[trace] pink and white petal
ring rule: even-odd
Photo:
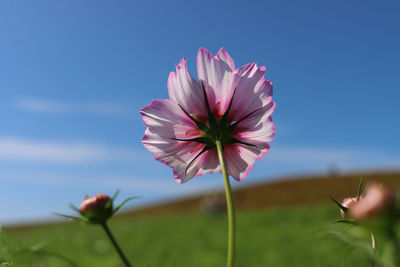
[[[249,146],[241,144],[235,143],[237,144],[227,145],[224,148],[224,155],[226,162],[228,172],[235,180],[240,181],[247,177],[250,172],[254,167],[255,161],[260,159],[268,153],[270,148],[268,144],[261,144],[256,147]]]
[[[187,170],[187,172],[181,168],[174,169],[174,174],[175,180],[179,183],[184,183],[195,177],[203,175],[207,173],[214,173],[220,171],[220,167],[217,154],[215,149],[209,150],[205,152],[195,160]]]
[[[216,149],[212,149],[205,152],[202,156],[203,161],[202,162],[201,167],[199,171],[199,175],[203,175],[206,173],[213,173],[220,172],[221,170],[219,162],[218,154]]]
[[[176,64],[176,72],[171,72],[169,76],[167,85],[170,99],[177,104],[180,104],[185,110],[191,114],[197,114],[201,116],[206,116],[207,114],[205,107],[204,94],[201,87],[198,83],[189,73],[187,69],[186,59],[184,57],[177,66]]]
[[[259,128],[261,123],[263,123],[267,118],[271,116],[275,109],[276,105],[274,101],[270,101],[268,104],[247,114],[243,117],[242,117],[238,120],[238,124],[235,129],[234,133],[236,133],[245,131],[250,130],[250,131],[255,130]]]
[[[233,133],[233,137],[241,141],[252,144],[258,144],[262,143],[271,142],[274,136],[275,130],[274,124],[271,118],[271,114],[272,114],[275,108],[275,102],[270,102],[268,105],[258,110],[248,117],[239,123],[236,127]]]
[[[235,95],[233,101],[229,118],[232,121],[237,121],[246,114],[261,107],[265,105],[266,99],[272,95],[272,85],[265,81],[264,77],[265,73],[265,66],[258,67],[256,63],[252,63],[241,67],[235,71],[233,78],[233,86],[235,89]]]
[[[182,110],[177,104],[170,100],[161,99],[163,100],[154,100],[147,106],[143,108],[140,112],[142,115],[144,124],[152,131],[165,138],[171,138],[188,139],[202,136],[201,132],[196,125]]]
[[[233,60],[228,53],[224,47],[223,47],[221,48],[220,48],[217,54],[217,58],[218,57],[222,60],[227,63],[232,70],[235,70],[235,65]]]
[[[188,139],[202,136],[201,132],[197,127],[175,103],[169,100],[154,100],[147,106],[140,111],[143,116],[144,125],[148,126],[143,137],[142,141],[144,145],[149,151],[154,153],[154,158],[168,166],[173,168],[174,176],[177,182],[183,183],[196,176],[203,175],[207,172],[214,172],[219,171],[219,165],[214,150],[207,151],[202,154],[187,168],[188,164],[201,152],[205,145],[199,143],[174,140],[173,138]]]
[[[209,103],[212,110],[215,115],[220,116],[222,115],[230,101],[231,85],[234,69],[235,70],[233,61],[224,48],[220,49],[217,55],[213,56],[206,48],[200,48],[197,57],[197,69],[199,82],[205,85]]]
[[[254,128],[253,130],[249,130],[243,129],[243,131],[238,133],[234,133],[233,137],[243,142],[252,144],[257,145],[272,141],[274,137],[275,133],[275,127],[271,117],[268,117],[266,120],[261,122],[258,127]]]
[[[246,108],[248,109],[243,112],[247,113],[257,109],[261,107],[261,106],[264,107],[268,105],[272,102],[273,87],[271,82],[269,80],[265,80],[263,76],[255,87],[255,92],[256,92],[253,98],[253,101],[249,101],[248,107]]]
[[[174,179],[179,183],[184,183],[197,176],[201,175],[199,171],[201,167],[202,158],[200,158],[201,156],[196,159],[191,163],[192,160],[195,158],[200,151],[196,151],[198,153],[186,154],[187,161],[185,162],[175,162],[178,163],[170,166],[174,168],[173,169]],[[169,156],[173,158],[174,155]],[[187,165],[190,163],[190,166]]]
[[[184,142],[168,138],[163,138],[165,137],[160,136],[158,132],[154,132],[147,128],[144,135],[142,139],[142,143],[143,143],[146,149],[155,154],[154,157],[156,159],[160,157],[160,155],[174,153],[179,150],[185,149],[184,148]]]
[[[205,145],[194,142],[190,142],[178,141],[161,137],[156,133],[152,132],[150,129],[146,129],[145,134],[143,137],[142,141],[144,145],[149,151],[154,153],[154,158],[168,166],[173,168],[174,177],[179,183],[184,182],[198,175],[202,174],[198,172],[202,167],[203,158],[199,157],[187,168],[190,162],[201,152]]]

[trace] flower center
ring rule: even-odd
[[[173,140],[182,141],[195,142],[205,144],[204,148],[197,154],[187,166],[186,172],[192,164],[200,155],[209,150],[216,148],[216,141],[219,141],[222,145],[222,149],[225,145],[237,143],[243,144],[249,146],[255,146],[255,145],[241,141],[231,136],[236,127],[239,123],[253,114],[258,111],[258,109],[251,112],[244,116],[240,119],[236,121],[231,123],[228,121],[229,113],[231,109],[236,89],[234,91],[228,107],[224,113],[221,118],[217,118],[212,112],[209,104],[207,94],[203,83],[201,82],[205,100],[205,104],[208,114],[207,123],[202,122],[189,113],[180,105],[179,106],[186,115],[194,122],[204,135],[205,136],[189,139],[182,139],[172,138]]]
[[[174,140],[196,142],[201,143],[206,145],[201,153],[216,147],[216,141],[220,141],[222,145],[232,144],[235,143],[239,143],[250,146],[254,146],[255,145],[244,142],[232,137],[233,132],[239,123],[253,114],[259,110],[255,110],[247,114],[237,121],[230,123],[228,120],[229,115],[232,105],[236,90],[234,91],[228,107],[224,113],[221,118],[216,117],[212,112],[209,104],[207,95],[203,82],[202,87],[204,95],[205,103],[208,114],[206,123],[197,119],[195,115],[189,114],[180,104],[179,106],[183,111],[197,126],[203,134],[204,136],[190,139],[179,139],[173,138]]]
[[[211,148],[217,147],[216,146],[216,141],[220,141],[222,145],[223,144],[229,144],[234,143],[235,139],[231,137],[231,135],[234,129],[226,120],[224,121],[220,120],[214,120],[213,124],[211,119],[208,123],[209,127],[202,131],[204,134],[204,140],[200,140],[204,143]]]

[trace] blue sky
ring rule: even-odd
[[[190,72],[196,77],[195,60],[199,47],[205,47],[215,54],[221,46],[226,48],[238,66],[254,61],[267,67],[267,78],[274,83],[274,99],[278,105],[273,116],[276,125],[276,136],[271,145],[271,152],[258,163],[247,179],[239,183],[233,182],[234,186],[243,186],[264,180],[305,173],[324,173],[333,168],[345,171],[372,169],[400,169],[400,127],[398,122],[400,93],[398,79],[400,72],[400,22],[398,1],[190,1],[18,1],[2,0],[0,4],[0,198],[0,224],[52,218],[51,212],[69,212],[68,203],[79,204],[84,194],[105,193],[111,194],[118,188],[122,189],[121,198],[137,194],[143,197],[130,205],[137,206],[224,187],[219,174],[202,176],[182,185],[174,182],[171,169],[154,160],[152,154],[144,149],[140,141],[145,128],[138,111],[155,98],[167,98],[167,77],[182,57],[187,57]]]

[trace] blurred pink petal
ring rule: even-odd
[[[215,140],[220,140],[224,148],[224,155],[227,165],[228,173],[234,178],[239,181],[246,177],[254,166],[254,162],[268,153],[269,149],[268,143],[273,140],[275,129],[271,116],[276,105],[272,100],[272,83],[264,78],[265,72],[265,67],[258,67],[256,63],[251,63],[236,69],[233,61],[225,49],[221,48],[215,57],[206,48],[200,48],[197,57],[198,82],[189,74],[185,58],[176,67],[176,72],[171,72],[168,79],[169,100],[154,100],[141,111],[146,129],[142,142],[148,150],[154,153],[155,159],[173,168],[174,177],[178,182],[183,183],[196,176],[217,172],[221,171],[215,144]]]
[[[79,210],[85,212],[94,212],[92,213],[103,212],[107,203],[112,200],[111,199],[108,195],[102,194],[96,194],[95,196],[89,197],[86,196],[84,201],[80,204]]]
[[[346,198],[342,201],[341,205],[346,208],[350,209],[361,199],[361,195],[359,200],[357,197],[350,198]],[[349,217],[348,214],[341,209],[340,211],[343,218],[347,218]]]
[[[350,212],[353,218],[357,220],[364,220],[369,219],[375,217],[385,211],[387,211],[393,208],[396,200],[396,192],[392,189],[388,187],[373,184],[368,187],[362,199],[352,206]]]

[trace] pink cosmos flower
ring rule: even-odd
[[[377,184],[371,184],[367,189],[363,198],[350,208],[350,212],[353,218],[357,220],[364,220],[372,218],[376,216],[385,211],[387,211],[393,208],[395,204],[396,200],[396,192],[390,188],[385,186],[381,186]]]
[[[108,195],[102,194],[97,194],[91,197],[85,196],[85,200],[81,204],[79,208],[79,212],[82,216],[84,221],[89,223],[96,224],[102,224],[106,222],[115,212],[113,209],[113,201]]]
[[[154,154],[155,159],[173,168],[174,177],[178,183],[183,183],[196,176],[203,175],[208,172],[213,173],[221,171],[216,148],[215,141],[219,140],[223,146],[223,151],[229,175],[239,181],[247,177],[254,166],[254,162],[267,154],[270,148],[268,143],[273,140],[275,128],[271,116],[276,105],[272,100],[272,83],[264,78],[266,68],[255,63],[250,63],[236,69],[233,61],[225,49],[221,48],[215,57],[206,48],[200,48],[197,57],[197,70],[198,82],[188,72],[184,57],[176,67],[176,72],[171,72],[168,79],[168,85],[169,99],[154,100],[141,110],[144,123],[147,128],[142,140],[145,147]]]
[[[79,208],[80,211],[87,212],[95,212],[99,210],[102,210],[111,199],[108,195],[102,194],[97,194],[91,197],[85,196],[85,198],[83,202],[81,204]]]

